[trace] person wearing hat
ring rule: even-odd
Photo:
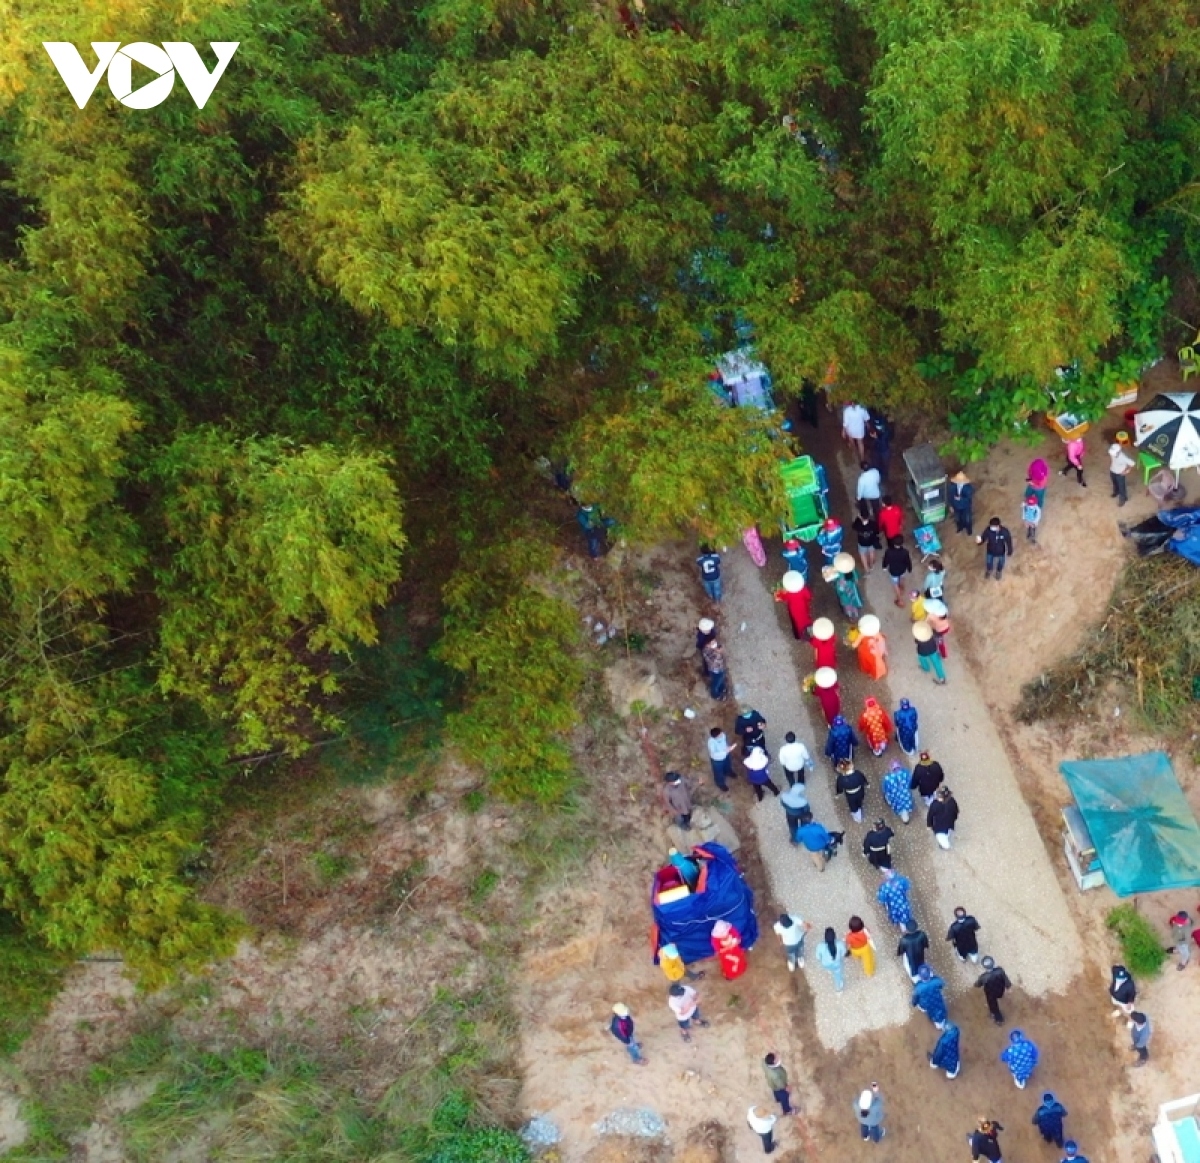
[[[684,980],[698,980],[705,977],[705,971],[693,971],[683,960],[676,945],[668,942],[660,947],[657,954],[659,966],[670,983],[675,983]]]
[[[978,961],[978,943],[977,934],[981,927],[976,919],[961,905],[954,908],[954,920],[950,925],[945,939],[953,944],[958,959],[962,962],[969,960],[973,963]]]
[[[944,1029],[947,1020],[948,1013],[944,997],[945,982],[933,973],[929,965],[921,964],[917,974],[917,981],[911,994],[911,1005],[925,1013],[937,1029]]]
[[[883,555],[882,564],[889,577],[894,590],[894,605],[902,608],[904,604],[904,595],[906,591],[904,579],[913,571],[912,559],[901,535],[897,534],[888,538],[888,547]]]
[[[844,616],[852,622],[858,620],[862,611],[863,601],[858,584],[854,558],[850,553],[841,552],[836,555],[832,566],[822,571],[822,575],[832,586]]]
[[[752,1131],[760,1137],[763,1145],[764,1153],[769,1155],[774,1152],[776,1145],[773,1134],[777,1119],[772,1112],[762,1106],[751,1106],[748,1111],[747,1120]]]
[[[740,933],[730,922],[719,918],[713,925],[710,938],[714,953],[718,960],[723,977],[727,980],[734,980],[745,972],[748,964],[747,952],[743,947]]]
[[[1113,965],[1111,969],[1111,978],[1108,992],[1114,1008],[1111,1016],[1115,1018],[1126,1017],[1132,1014],[1137,995],[1136,983],[1124,965]]]
[[[1038,457],[1031,461],[1027,470],[1026,487],[1026,493],[1033,493],[1040,508],[1044,508],[1046,490],[1050,471],[1049,466],[1043,458]]]
[[[1008,1066],[1017,1089],[1024,1089],[1035,1070],[1039,1060],[1039,1051],[1036,1045],[1019,1030],[1013,1030],[1010,1034],[1010,1043],[1000,1056],[1000,1060]]]
[[[707,673],[710,697],[716,701],[724,701],[727,697],[727,665],[722,646],[714,636],[706,644],[701,653]]]
[[[881,479],[879,469],[864,460],[860,465],[860,473],[856,486],[856,503],[867,505],[871,513],[877,514],[881,506]]]
[[[941,600],[933,598],[924,598],[925,619],[934,633],[934,639],[939,657],[944,660],[948,657],[948,651],[945,640],[950,630],[950,623],[947,606]]]
[[[914,805],[910,784],[911,780],[910,773],[897,761],[892,760],[882,781],[881,790],[885,800],[889,806],[899,817],[903,823],[909,824]]]
[[[789,1080],[786,1069],[782,1064],[778,1054],[773,1052],[767,1054],[764,1059],[763,1068],[764,1076],[776,1102],[780,1104],[783,1116],[798,1113],[791,1105]]]
[[[891,718],[874,697],[866,697],[864,704],[864,709],[859,720],[858,727],[874,756],[880,757],[886,749],[893,727]]]
[[[746,706],[739,714],[734,724],[734,732],[741,741],[742,755],[748,755],[753,748],[759,747],[769,754],[765,738],[766,719],[756,710]]]
[[[764,749],[760,747],[753,747],[744,760],[748,782],[754,790],[757,802],[762,802],[765,794],[765,789],[769,789],[777,798],[781,791],[771,780],[769,772],[769,758]]]
[[[716,638],[716,625],[712,619],[705,617],[698,620],[696,635],[696,648],[701,660],[701,672],[708,679],[709,673],[704,657],[704,648]]]
[[[886,825],[885,820],[879,819],[863,837],[863,853],[870,864],[877,869],[888,868],[892,867],[892,857],[890,851],[890,843],[895,835],[894,831]]]
[[[904,754],[910,756],[915,752],[919,745],[919,719],[917,711],[908,698],[902,698],[897,709],[892,715],[895,731],[895,736],[899,747]]]
[[[663,776],[663,800],[664,806],[676,826],[684,830],[690,829],[693,806],[690,790],[680,773],[671,771]]]
[[[881,549],[881,535],[875,512],[866,501],[859,501],[856,516],[852,524],[858,547],[859,554],[864,567],[864,572],[870,572],[873,568],[877,554]]]
[[[853,729],[843,716],[837,715],[830,727],[824,752],[836,771],[838,764],[843,760],[854,760],[854,749],[858,746],[859,740]]]
[[[811,612],[812,594],[805,584],[802,576],[798,572],[790,571],[782,577],[781,588],[774,593],[775,601],[784,603],[787,608],[796,640],[807,638],[809,629],[813,621]]]
[[[1173,949],[1178,958],[1177,971],[1185,970],[1190,961],[1191,956],[1190,941],[1192,922],[1190,916],[1186,911],[1181,910],[1169,918]]]
[[[817,534],[817,543],[822,553],[824,566],[832,566],[835,557],[842,549],[844,530],[837,518],[830,517],[825,520]]]
[[[976,543],[985,546],[985,579],[993,576],[993,571],[997,580],[1001,580],[1007,559],[1013,555],[1014,549],[1011,534],[998,517],[993,516],[989,521],[987,529],[975,538]]]
[[[646,1059],[643,1057],[640,1043],[636,1040],[634,1022],[627,1006],[622,1003],[617,1003],[612,1006],[612,1017],[610,1021],[610,1032],[614,1038],[624,1046],[632,1062],[638,1065],[647,1065]]]
[[[1003,1126],[993,1119],[979,1119],[976,1130],[967,1137],[973,1161],[985,1160],[989,1163],[1002,1163],[1002,1154],[997,1135],[1003,1130]]]
[[[1068,1140],[1064,1145],[1064,1155],[1060,1163],[1089,1163],[1088,1159],[1079,1153],[1079,1148],[1074,1140]]]
[[[960,1069],[960,1034],[959,1027],[951,1021],[947,1020],[942,1027],[942,1031],[932,1052],[928,1055],[930,1067],[934,1069],[943,1069],[948,1079],[956,1078]]]
[[[785,734],[785,742],[779,752],[779,760],[789,786],[805,782],[805,771],[813,771],[814,765],[811,755],[803,743],[799,742],[795,733],[790,731]]]
[[[814,650],[814,661],[816,670],[825,667],[836,670],[837,641],[834,624],[829,618],[819,617],[812,623],[810,640]]]
[[[859,823],[863,822],[863,804],[869,783],[864,773],[857,769],[851,760],[847,759],[839,762],[837,766],[838,773],[835,785],[835,794],[845,795],[848,809],[854,822]]]
[[[882,880],[877,893],[877,901],[885,908],[889,921],[902,930],[906,928],[909,921],[913,919],[913,912],[910,897],[911,883],[908,878],[889,868],[881,869]]]
[[[911,981],[915,984],[920,980],[920,970],[925,964],[925,957],[929,947],[928,935],[920,928],[914,918],[907,922],[904,933],[900,938],[897,949],[897,955],[901,957]]]
[[[722,597],[721,564],[721,555],[710,546],[706,544],[700,547],[700,553],[696,560],[703,588],[709,599],[719,604]]]
[[[954,515],[956,532],[973,535],[973,509],[974,487],[964,471],[960,470],[951,477],[948,499],[949,506]]]
[[[1031,489],[1026,492],[1022,506],[1021,514],[1026,533],[1027,541],[1033,544],[1037,544],[1037,534],[1043,511],[1043,507],[1038,501],[1035,491]]]
[[[865,614],[858,621],[857,627],[859,638],[856,649],[858,663],[860,671],[876,681],[887,676],[887,642],[881,631],[881,624],[879,618],[872,614]]]
[[[797,837],[798,829],[813,818],[805,786],[802,782],[797,782],[783,791],[779,797],[779,801],[784,810],[790,839],[792,846],[798,846],[800,842]]]
[[[1083,464],[1085,448],[1085,443],[1082,437],[1075,437],[1070,440],[1064,442],[1064,450],[1066,458],[1066,463],[1059,471],[1059,475],[1065,476],[1074,470],[1079,485],[1085,487]]]
[[[1034,1113],[1031,1122],[1036,1126],[1044,1141],[1060,1148],[1064,1147],[1064,1120],[1068,1115],[1068,1111],[1052,1092],[1047,1091],[1043,1094],[1041,1104]]]
[[[593,559],[599,558],[604,553],[608,529],[616,525],[613,519],[605,517],[598,506],[591,503],[579,505],[576,514],[576,519],[584,534],[589,555]]]
[[[1114,443],[1108,447],[1110,481],[1112,485],[1112,497],[1118,499],[1118,507],[1123,507],[1127,502],[1127,477],[1135,466],[1135,462],[1128,454],[1130,439],[1127,433],[1122,431],[1117,433]]]
[[[1131,1015],[1128,1025],[1131,1037],[1131,1048],[1137,1054],[1137,1059],[1133,1065],[1138,1067],[1146,1065],[1149,1057],[1148,1047],[1152,1034],[1152,1026],[1149,1019],[1145,1014],[1135,1010]]]
[[[821,667],[815,673],[813,681],[813,691],[821,707],[825,721],[829,727],[841,716],[840,690],[837,673],[832,667]]]
[[[861,1139],[879,1143],[886,1133],[884,1126],[885,1105],[879,1083],[873,1082],[861,1092],[854,1105],[855,1113],[860,1127]]]
[[[800,573],[807,583],[808,573],[808,563],[806,553],[803,545],[797,538],[790,538],[784,541],[781,552],[787,571],[794,571]]]
[[[959,815],[959,808],[948,786],[944,785],[937,788],[933,802],[929,804],[926,818],[927,826],[933,831],[935,840],[939,847],[944,850],[951,850],[954,827]]]
[[[720,726],[715,726],[710,729],[709,738],[707,744],[711,767],[715,784],[722,793],[729,792],[728,779],[735,776],[727,738]]]
[[[975,987],[983,989],[990,1016],[995,1024],[1004,1025],[1004,1018],[998,1003],[1012,985],[1004,970],[995,964],[994,959],[986,955],[980,962],[984,971],[975,982]]]
[[[915,642],[919,666],[923,671],[933,673],[936,685],[945,685],[946,679],[943,662],[939,652],[934,632],[928,621],[920,621],[913,625],[912,632]]]

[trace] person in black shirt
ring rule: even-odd
[[[843,760],[837,766],[838,774],[835,786],[835,794],[844,794],[853,820],[857,823],[861,823],[863,819],[863,803],[869,783],[865,775],[859,770],[855,768],[851,760]]]
[[[986,530],[976,538],[976,543],[985,545],[985,579],[991,577],[994,571],[997,581],[1001,578],[1007,558],[1012,556],[1014,551],[1012,538],[1010,532],[1001,522],[1000,517],[992,517]]]
[[[894,604],[898,607],[902,607],[906,604],[903,599],[905,594],[904,579],[912,570],[912,560],[901,535],[897,535],[889,539],[888,548],[883,555],[882,564],[889,577],[895,592]]]
[[[890,851],[890,841],[894,838],[895,832],[882,819],[876,821],[871,830],[866,833],[863,840],[863,851],[864,855],[872,866],[879,869],[892,867],[892,859]]]
[[[946,940],[952,942],[959,960],[963,962],[969,960],[973,963],[978,961],[978,941],[976,935],[980,929],[978,921],[961,906],[954,909],[954,919],[947,933]]]
[[[906,970],[914,983],[919,980],[918,970],[925,964],[925,954],[929,947],[928,935],[919,928],[915,919],[910,919],[906,925],[906,931],[899,941],[897,954],[903,958]]]
[[[712,601],[719,603],[722,598],[721,565],[721,556],[707,544],[701,546],[699,555],[696,560],[703,587],[707,595]]]
[[[985,971],[975,982],[976,987],[983,989],[990,1014],[994,1023],[998,1025],[1004,1025],[1004,1018],[998,1004],[1012,984],[1002,967],[996,966],[992,957],[984,957],[981,963]]]
[[[951,839],[955,824],[959,815],[959,808],[949,788],[944,785],[939,788],[933,801],[929,806],[927,812],[927,826],[933,831],[937,845],[947,851],[952,847]]]
[[[864,572],[870,572],[873,568],[876,558],[876,554],[881,548],[880,532],[877,520],[871,511],[869,503],[861,499],[858,503],[858,514],[852,524],[857,541],[860,556],[863,563]]]
[[[734,732],[742,741],[742,750],[743,756],[748,756],[755,747],[759,747],[770,756],[766,746],[765,735],[766,720],[758,711],[751,708],[747,708],[741,712],[735,721]]]
[[[994,1120],[981,1119],[975,1132],[968,1136],[968,1141],[971,1151],[972,1160],[977,1161],[983,1159],[993,1163],[1001,1163],[1002,1157],[1001,1149],[998,1140],[998,1133],[1003,1130],[1003,1126]]]
[[[939,763],[932,760],[929,751],[921,751],[919,761],[914,767],[911,778],[910,787],[921,795],[927,807],[932,803],[934,796],[944,779],[943,769]]]

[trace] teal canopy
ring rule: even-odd
[[[1120,896],[1163,889],[1200,886],[1200,829],[1165,753],[1157,751],[1129,757],[1061,763],[1060,769],[1074,796],[1092,837],[1108,885]]]

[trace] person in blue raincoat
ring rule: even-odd
[[[909,824],[914,808],[914,803],[910,786],[910,773],[897,761],[892,761],[881,785],[882,794],[891,809],[899,816],[903,823]]]
[[[832,566],[835,558],[842,549],[844,531],[840,522],[835,517],[830,517],[823,524],[816,539],[822,553],[824,566]]]
[[[911,1004],[926,1014],[938,1029],[944,1029],[948,1014],[944,996],[944,981],[934,974],[930,966],[922,965],[918,971],[918,980],[912,991]]]
[[[960,1068],[960,1030],[953,1022],[947,1020],[942,1028],[942,1032],[933,1050],[929,1055],[930,1068],[945,1070],[947,1079],[957,1078]]]
[[[781,553],[789,571],[799,572],[805,580],[805,584],[808,585],[808,563],[806,553],[803,544],[793,537],[784,542]]]
[[[897,742],[903,752],[910,756],[915,753],[919,745],[918,736],[919,732],[918,713],[916,709],[907,698],[902,698],[898,707],[893,715],[893,720]]]
[[[890,921],[902,929],[906,927],[908,921],[914,919],[909,894],[911,886],[910,881],[890,868],[881,869],[883,879],[877,894],[877,899],[885,908]]]
[[[1019,1030],[1013,1030],[1010,1035],[1010,1044],[999,1057],[1009,1068],[1017,1088],[1024,1089],[1028,1081],[1036,1068],[1039,1058],[1038,1047]]]
[[[854,730],[842,715],[836,715],[830,727],[824,753],[836,769],[837,765],[843,760],[853,760],[854,750],[860,742]]]

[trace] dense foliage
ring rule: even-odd
[[[562,736],[574,721],[573,623],[555,594],[552,553],[531,553],[537,529],[505,547],[542,453],[574,462],[577,486],[640,540],[684,529],[715,538],[776,511],[777,419],[721,410],[703,386],[710,360],[751,331],[785,398],[808,381],[902,412],[945,418],[968,455],[1026,423],[1055,389],[1092,411],[1161,349],[1171,302],[1200,254],[1200,25],[1188,0],[694,0],[689,4],[579,0],[448,0],[354,5],[335,0],[14,1],[0,29],[0,905],[58,950],[115,947],[150,974],[228,947],[233,928],[194,901],[181,871],[201,839],[231,754],[300,750],[344,720],[338,675],[376,637],[375,620],[401,580],[446,577],[444,661],[468,679],[454,734],[506,794],[559,799],[570,776]],[[127,110],[100,88],[83,111],[69,98],[40,41],[239,40],[238,54],[203,111],[181,89],[153,110]]]

